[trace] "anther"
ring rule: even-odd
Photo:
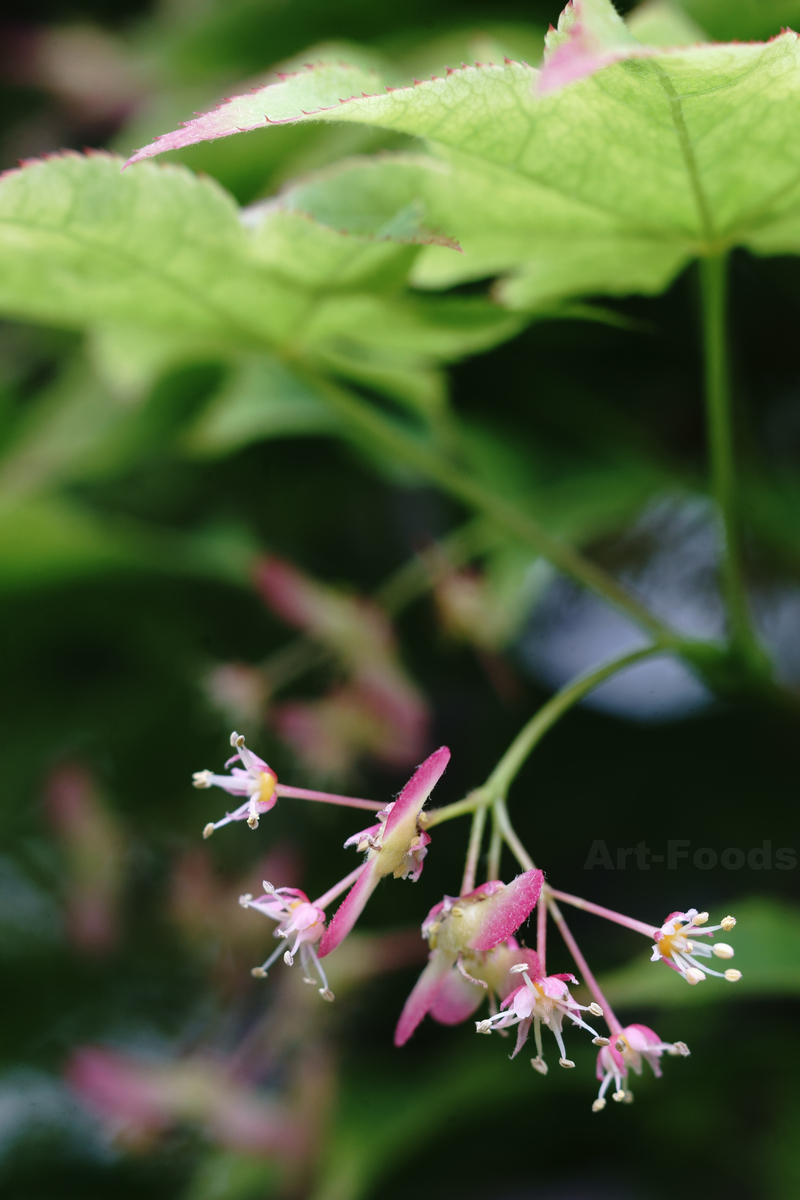
[[[708,912],[703,912],[696,915],[693,919],[692,924],[698,926],[704,924],[708,921],[709,917]]]
[[[728,932],[734,928],[737,922],[735,918],[731,916],[725,916],[720,923],[722,929],[726,932]]]
[[[329,1002],[333,1002],[335,998],[334,993],[328,988],[318,988],[319,994],[324,1000]]]
[[[731,959],[734,955],[734,949],[729,945],[722,943],[713,945],[713,954],[717,957],[723,959]]]
[[[460,918],[464,916],[464,910],[458,906],[454,906],[451,911],[452,917]]]
[[[486,1019],[481,1021],[476,1022],[476,1032],[482,1034],[491,1034],[491,1024],[490,1020]]]
[[[690,1050],[688,1046],[685,1042],[679,1041],[674,1043],[673,1050],[681,1056],[686,1057],[690,1055]]]
[[[207,840],[215,831],[215,827],[214,823],[210,822],[206,824],[203,830],[203,838]]]
[[[563,1058],[559,1058],[559,1065],[564,1068],[574,1068],[575,1066],[574,1061]]]
[[[262,979],[267,977],[267,972],[261,965],[256,967],[252,968],[250,973],[252,977]]]
[[[247,818],[247,825],[253,830],[257,829],[259,822],[259,817],[256,815],[252,815]]]
[[[276,894],[276,888],[268,881],[262,880],[262,886],[266,894]]]
[[[546,1075],[548,1072],[548,1066],[540,1055],[536,1057],[531,1059],[531,1065],[539,1074]]]
[[[704,972],[699,969],[691,966],[686,972],[686,979],[689,984],[694,985],[706,980],[706,976]]]
[[[628,1047],[627,1041],[624,1039],[626,1038],[619,1036],[615,1042],[615,1048],[619,1053],[623,1053]]]
[[[252,894],[247,893],[240,895],[238,903],[241,907],[245,908],[249,907],[250,903],[252,902],[253,898]]]
[[[740,980],[743,974],[738,970],[731,968],[724,972],[725,979],[730,982],[736,982]]]
[[[594,1045],[602,1047],[608,1046],[610,1043],[609,1039],[601,1036],[598,1036],[594,1038],[593,1037],[592,1041]]]
[[[626,1089],[623,1096],[623,1102],[627,1104],[633,1103],[634,1099],[634,1095],[631,1091]]]
[[[606,1106],[606,1102],[605,1098],[597,1098],[592,1105],[592,1112],[599,1112],[603,1110]]]
[[[287,950],[283,956],[285,964],[292,967],[294,960],[293,956],[290,951]]]
[[[192,782],[193,787],[200,789],[210,788],[212,785],[210,781],[210,776],[211,772],[207,770],[204,770],[193,773]]]
[[[510,973],[515,974],[520,974],[525,972],[530,969],[528,963],[518,963],[513,965],[510,969]]]
[[[240,749],[245,743],[245,737],[234,731],[230,737],[230,745],[234,748]]]
[[[613,1093],[612,1099],[616,1102],[622,1102],[625,1098],[626,1092],[621,1089]]]
[[[314,986],[318,986],[318,981],[307,976],[302,976],[302,982],[309,985]]]
[[[597,1017],[603,1017],[603,1010],[601,1006],[596,1002],[592,1002],[588,1007],[588,1011],[593,1015]]]

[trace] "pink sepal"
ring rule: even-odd
[[[461,1023],[474,1013],[486,996],[486,990],[477,984],[471,983],[455,968],[451,968],[434,998],[429,1010],[430,1016],[439,1023],[445,1025],[455,1025]]]
[[[427,965],[406,1001],[395,1031],[394,1044],[399,1047],[406,1043],[432,1006],[452,967],[454,960],[453,956],[445,954],[441,951],[434,950],[431,954]]]
[[[449,748],[443,746],[433,753],[419,766],[394,803],[387,818],[384,833],[384,843],[401,824],[413,820],[414,823],[435,785],[441,777],[451,757]]]
[[[471,948],[478,950],[490,950],[514,934],[529,916],[537,904],[543,883],[543,872],[537,868],[518,876],[503,889],[499,890],[481,905],[481,930],[471,944]]]
[[[351,931],[380,879],[378,868],[379,856],[375,855],[369,862],[335,913],[321,940],[318,952],[320,959],[333,951]]]

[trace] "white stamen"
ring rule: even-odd
[[[603,1110],[606,1106],[607,1101],[603,1098],[597,1098],[592,1105],[592,1112],[598,1112]]]
[[[318,990],[320,996],[325,1000],[329,1002],[333,1002],[335,998],[334,994],[328,987],[322,988],[321,986]]]
[[[628,1047],[627,1042],[624,1038],[619,1036],[615,1042],[615,1048],[619,1053],[623,1053]]]
[[[699,926],[706,923],[709,918],[708,912],[702,912],[695,916],[692,923],[696,926]]]
[[[627,1104],[631,1104],[634,1100],[634,1096],[631,1090],[626,1089],[623,1096],[623,1102]]]
[[[720,943],[713,946],[713,953],[716,957],[724,959],[731,959],[734,955],[734,949],[729,945],[722,943]]]
[[[518,974],[526,972],[530,969],[528,963],[516,963],[509,969],[511,974]]]
[[[613,1093],[612,1099],[616,1102],[622,1102],[625,1098],[625,1091],[621,1089]]]
[[[721,928],[726,932],[728,932],[734,928],[737,922],[735,918],[731,916],[726,916],[721,922]]]
[[[599,1036],[593,1039],[593,1044],[602,1047],[608,1046],[610,1043],[609,1039]]]
[[[732,968],[725,971],[724,974],[725,979],[730,982],[736,982],[740,980],[743,974],[738,970]]]
[[[559,1058],[559,1065],[564,1068],[575,1068],[575,1063],[571,1060],[564,1058]]]
[[[289,966],[293,966],[294,959],[290,951],[287,950],[284,955],[284,962]]]
[[[244,908],[248,908],[253,899],[253,894],[247,893],[240,895],[238,902],[240,906]]]
[[[681,1056],[686,1057],[690,1055],[690,1050],[687,1044],[681,1041],[674,1042],[672,1053],[676,1052]]]
[[[542,1075],[546,1075],[548,1072],[548,1067],[541,1056],[531,1059],[531,1067]]]
[[[603,1016],[603,1010],[599,1004],[593,1001],[588,1007],[588,1011],[593,1015],[597,1017]]]
[[[706,975],[703,971],[696,967],[691,967],[685,972],[688,984],[695,985],[706,980]]]
[[[491,1034],[491,1019],[484,1019],[476,1022],[476,1032],[482,1034]]]
[[[230,743],[231,747],[239,749],[245,744],[245,738],[234,731],[230,736]]]
[[[206,824],[203,830],[203,838],[206,840],[214,833],[215,829],[214,823],[210,822]]]
[[[267,972],[262,966],[258,966],[251,969],[251,976],[255,978],[267,978]]]
[[[266,894],[274,895],[276,892],[274,885],[267,881],[262,881],[262,886]]]
[[[208,788],[212,787],[210,779],[211,772],[208,770],[204,770],[193,773],[193,787],[200,789]]]

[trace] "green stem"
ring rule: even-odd
[[[450,494],[477,511],[540,554],[561,571],[614,605],[662,643],[676,647],[681,643],[679,637],[602,569],[565,544],[553,537],[533,518],[514,504],[485,487],[479,480],[441,456],[435,450],[401,427],[372,404],[322,378],[314,377],[314,385],[346,424],[394,457],[416,468]]]
[[[481,806],[473,812],[472,825],[468,850],[460,895],[465,896],[474,889],[477,866],[481,847],[487,812],[486,806]]]
[[[525,848],[512,826],[504,797],[498,797],[494,802],[493,810],[504,840],[522,867],[526,871],[535,869],[535,863]]]
[[[663,645],[655,644],[630,652],[587,673],[566,685],[535,713],[510,745],[483,786],[470,793],[462,800],[438,809],[433,809],[421,815],[423,826],[427,829],[494,803],[498,797],[504,798],[514,778],[529,755],[547,731],[571,708],[596,687],[630,665],[657,654],[666,653]]]
[[[735,463],[727,326],[727,254],[701,258],[699,263],[702,298],[706,406],[712,492],[721,518],[723,534],[722,588],[727,608],[732,648],[753,668],[764,674],[765,656],[758,645],[751,623],[743,577],[740,534],[735,485]]]
[[[553,696],[531,719],[523,728],[506,751],[484,785],[484,790],[491,795],[506,795],[511,783],[534,748],[549,729],[559,720],[562,715],[603,682],[628,666],[664,651],[664,647],[658,644],[638,649],[596,668],[568,684]]]

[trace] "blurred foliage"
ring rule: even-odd
[[[353,865],[341,844],[359,825],[340,811],[282,803],[254,836],[238,825],[203,847],[199,832],[222,806],[188,786],[192,769],[222,763],[233,723],[291,784],[309,784],[309,767],[281,734],[280,712],[324,703],[359,676],[355,663],[317,629],[289,622],[252,583],[266,553],[290,560],[356,612],[379,610],[398,630],[386,656],[392,680],[413,678],[432,712],[431,742],[454,750],[439,802],[456,799],[482,779],[548,689],[526,666],[521,640],[553,576],[541,559],[427,484],[419,472],[341,424],[325,389],[352,386],[403,429],[449,450],[457,414],[463,468],[623,577],[651,553],[635,522],[665,497],[697,498],[705,489],[696,280],[691,268],[657,298],[630,297],[521,314],[498,308],[480,280],[439,298],[406,285],[415,263],[457,251],[422,244],[453,232],[404,199],[398,224],[358,228],[342,246],[340,210],[314,208],[327,167],[351,156],[394,151],[422,179],[421,143],[404,133],[318,124],[267,130],[175,151],[171,170],[139,165],[120,177],[116,157],[55,158],[4,182],[0,205],[25,224],[0,249],[0,575],[5,650],[0,952],[8,979],[0,1053],[0,1180],[10,1200],[79,1196],[243,1200],[315,1189],[317,1200],[417,1195],[674,1197],[676,1177],[653,1167],[667,1129],[702,1131],[680,1141],[681,1181],[741,1200],[795,1200],[799,1182],[796,871],[657,870],[583,871],[593,840],[623,847],[687,837],[696,846],[791,845],[796,837],[797,739],[794,719],[744,698],[671,725],[639,725],[583,709],[566,718],[519,778],[514,804],[520,832],[558,885],[653,920],[688,904],[735,911],[739,986],[691,988],[635,958],[636,936],[578,913],[573,926],[614,1001],[692,1047],[691,1059],[667,1062],[664,1080],[643,1079],[635,1107],[591,1115],[593,1054],[575,1044],[576,1071],[539,1078],[501,1042],[427,1024],[403,1052],[390,1049],[391,1030],[424,950],[414,931],[428,907],[459,886],[464,830],[442,826],[419,884],[382,887],[341,965],[341,995],[321,1017],[288,971],[261,984],[248,976],[268,936],[235,897],[267,877],[318,892]],[[438,0],[389,8],[354,0],[167,0],[155,5],[49,2],[16,11],[3,60],[2,160],[94,145],[122,155],[219,99],[332,52],[398,81],[505,54],[535,62],[559,4]],[[733,263],[733,320],[751,576],[758,596],[781,599],[788,661],[798,640],[800,405],[800,266],[795,258],[757,259],[739,251]],[[116,1142],[61,1081],[77,1050],[89,1044],[135,1059],[163,1106]],[[280,1097],[310,1139],[293,1159],[234,1142],[213,1103],[224,1082],[249,1114]],[[711,38],[761,39],[800,19],[794,0],[684,0],[683,11]],[[318,772],[329,785],[388,800],[408,772],[364,748],[363,726],[328,729],[338,752]],[[253,1051],[244,1080],[234,1058],[241,1041]],[[569,970],[566,951],[552,947],[554,969]],[[53,230],[67,213],[72,244]]]

